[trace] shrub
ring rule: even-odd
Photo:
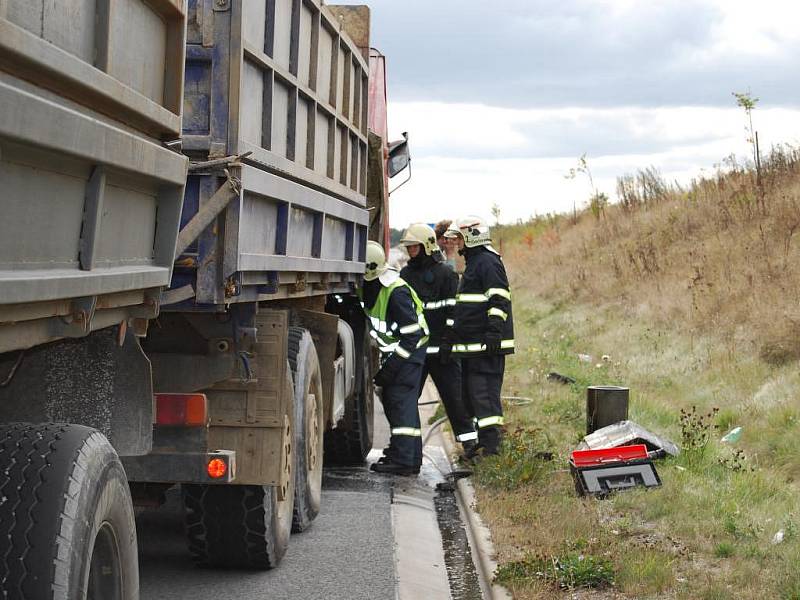
[[[682,447],[684,451],[695,452],[702,455],[709,441],[711,432],[714,430],[714,418],[720,409],[714,407],[707,413],[702,413],[697,411],[697,407],[693,405],[690,410],[680,409],[680,420],[682,443]]]
[[[735,555],[735,547],[732,543],[728,542],[721,542],[716,545],[714,552],[714,556],[718,558],[729,558]]]
[[[475,475],[479,483],[486,487],[512,490],[524,485],[538,481],[542,475],[550,470],[548,459],[553,457],[549,450],[551,444],[543,430],[535,428],[518,428],[507,431],[504,437],[499,455],[487,457],[476,466]]]

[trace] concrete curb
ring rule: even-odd
[[[388,479],[391,490],[391,514],[393,541],[395,592],[395,600],[416,600],[423,599],[449,600],[451,596],[440,529],[438,525],[434,500],[435,490],[423,463],[423,473],[417,477],[398,477]],[[380,447],[389,441],[388,425],[379,404],[376,404],[375,427],[375,444]],[[369,462],[375,461],[382,452],[378,449],[373,449],[368,458]],[[433,412],[432,407],[420,411],[424,422]]]
[[[451,599],[450,588],[445,563],[444,552],[436,516],[432,490],[423,487],[414,482],[399,483],[394,492],[391,510],[395,544],[396,600],[416,600],[424,598]]]
[[[456,494],[460,509],[466,520],[467,531],[474,562],[479,575],[483,595],[486,600],[512,600],[512,596],[507,589],[493,581],[498,564],[495,560],[496,554],[489,529],[484,523],[475,509],[475,495],[474,488],[468,478],[463,478],[456,481]],[[453,438],[449,432],[441,431],[441,435],[451,470],[455,470],[456,466],[453,457],[457,455]]]

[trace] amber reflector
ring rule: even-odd
[[[207,421],[207,397],[203,394],[169,394],[159,393],[154,395],[156,400],[156,421],[158,425],[181,426],[204,426]]]

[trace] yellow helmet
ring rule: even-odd
[[[439,250],[436,240],[436,235],[433,229],[429,226],[423,223],[416,223],[409,226],[400,241],[401,245],[408,246],[418,244],[422,245],[425,253],[430,256],[434,252]]]
[[[377,242],[368,240],[366,250],[366,261],[364,279],[368,281],[372,281],[380,277],[387,270],[388,266],[385,253],[383,247]]]

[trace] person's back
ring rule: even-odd
[[[457,294],[458,300],[454,314],[458,339],[465,344],[484,344],[488,335],[496,334],[500,341],[500,347],[493,354],[510,354],[514,352],[513,315],[507,275],[501,257],[493,250],[483,245],[471,248],[465,248],[466,267]],[[462,353],[471,356],[486,355],[487,349],[471,351],[467,350]]]
[[[465,452],[476,443],[477,437],[471,415],[464,404],[462,396],[461,369],[460,361],[449,352],[450,346],[448,341],[452,336],[453,312],[455,308],[458,277],[450,266],[441,261],[433,230],[425,224],[414,224],[408,228],[401,240],[411,258],[401,273],[402,278],[415,290],[423,303],[425,317],[431,334],[419,393],[421,394],[425,379],[430,374],[442,400],[456,438],[465,447]]]
[[[451,315],[455,305],[455,299],[458,286],[458,277],[449,265],[426,254],[419,254],[414,258],[409,260],[407,264],[401,271],[401,276],[415,291],[423,303],[427,322],[430,330],[430,345],[437,345],[445,329],[447,320]]]

